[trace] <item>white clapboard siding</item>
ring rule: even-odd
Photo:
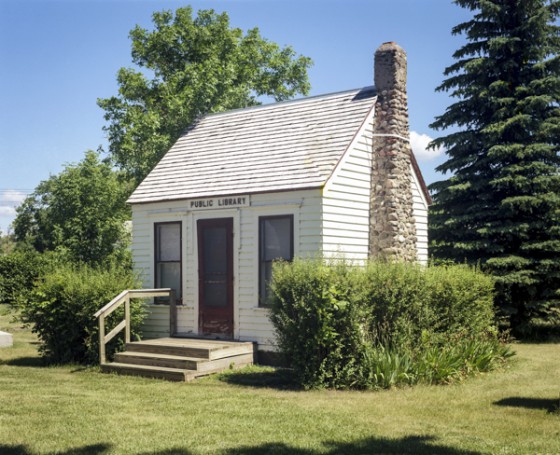
[[[240,320],[243,321],[243,329],[241,330],[239,338],[243,341],[252,341],[257,342],[260,350],[275,350],[275,344],[274,329],[272,324],[269,319],[269,310],[260,308],[251,310],[245,309],[240,310]]]
[[[196,247],[196,220],[200,217],[209,218],[234,217],[234,245],[234,281],[235,295],[234,310],[236,338],[257,342],[272,349],[273,329],[268,317],[268,309],[258,307],[258,220],[260,216],[285,215],[294,215],[294,228],[295,254],[316,256],[321,243],[321,189],[251,195],[251,206],[234,209],[190,210],[188,200],[133,205],[133,236],[132,249],[135,267],[141,274],[144,288],[154,287],[154,224],[159,222],[180,221],[182,225],[182,261],[183,305],[178,307],[177,332],[197,334],[198,306],[198,287]],[[164,336],[169,333],[169,314],[167,305],[147,305],[148,315],[144,329],[145,337]]]
[[[158,338],[164,336],[169,336],[169,330],[170,326],[169,319],[169,305],[158,305],[148,304],[145,305],[146,313],[146,317],[143,328],[143,338],[147,339],[154,338]]]
[[[145,304],[146,313],[146,317],[143,328],[143,338],[148,339],[153,338],[157,338],[165,336],[169,336],[170,331],[169,310],[169,306],[163,304],[159,305],[151,304]],[[177,316],[178,326],[183,328],[193,325],[192,317],[193,311],[193,307],[177,306]],[[189,332],[183,329],[182,332]]]
[[[322,206],[322,246],[323,254],[327,257],[331,257],[362,261],[368,258],[369,209],[371,178],[371,158],[372,144],[371,133],[374,113],[370,112],[356,132],[355,136],[324,188]]]
[[[142,285],[146,288],[153,288],[152,269],[151,261],[153,245],[152,236],[150,232],[151,225],[145,215],[145,210],[133,210],[132,217],[132,240],[131,245],[132,255],[135,266],[135,270],[139,275]]]
[[[425,194],[422,188],[418,177],[413,169],[412,173],[413,177],[412,185],[413,201],[413,215],[415,219],[416,226],[417,250],[418,261],[423,264],[427,264],[428,260],[428,202]]]

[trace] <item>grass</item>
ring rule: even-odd
[[[517,355],[508,368],[449,386],[423,386],[374,392],[297,391],[293,388],[285,371],[259,367],[198,380],[192,383],[178,383],[102,374],[96,369],[77,366],[44,366],[38,356],[36,341],[29,331],[12,322],[7,308],[0,306],[0,329],[14,334],[14,347],[0,349],[0,453],[9,455],[62,454],[143,454],[176,455],[212,453],[229,454],[270,454],[289,453],[299,455],[354,453],[479,454],[560,453],[560,344],[516,344]]]

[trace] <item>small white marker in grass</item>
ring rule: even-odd
[[[0,331],[0,348],[3,347],[11,347],[13,344],[13,338],[11,334],[4,332]]]

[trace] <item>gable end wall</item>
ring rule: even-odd
[[[371,181],[371,169],[373,122],[373,110],[369,115],[328,181],[323,190],[322,213],[322,247],[323,255],[327,258],[342,258],[360,262],[365,261],[368,257],[369,210]]]
[[[368,241],[370,221],[370,201],[372,162],[374,123],[374,113],[372,112],[339,163],[323,190],[322,211],[322,252],[326,258],[345,258],[360,263],[368,259]],[[427,227],[428,205],[416,172],[411,163],[410,170],[412,177],[411,186],[413,202],[412,213],[416,228],[416,239],[417,259],[420,264],[427,264],[428,256],[428,236]]]
[[[411,170],[412,178],[413,215],[415,221],[416,229],[416,239],[417,259],[419,263],[426,265],[428,262],[428,209],[429,205],[417,175],[413,166]]]

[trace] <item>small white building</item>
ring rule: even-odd
[[[408,142],[408,122],[406,116],[406,87],[404,91],[404,108],[394,113],[393,86],[379,87],[387,83],[382,79],[399,80],[377,67],[387,60],[395,73],[395,64],[402,66],[404,51],[390,42],[381,47],[376,54],[376,86],[205,116],[182,135],[129,199],[133,212],[133,258],[146,288],[174,288],[178,296],[176,335],[203,335],[257,342],[260,350],[274,350],[274,335],[265,301],[272,260],[281,258],[289,260],[296,256],[336,256],[361,261],[368,258],[377,237],[391,237],[398,247],[382,245],[377,249],[397,258],[405,244],[419,262],[427,262],[427,214],[429,196]],[[169,305],[149,304],[149,315],[145,329],[145,337],[169,336]],[[404,172],[396,165],[386,163],[393,155],[405,163]],[[393,235],[380,235],[379,225],[392,225]],[[395,215],[402,204],[409,219],[404,221]],[[386,128],[400,122],[401,129],[387,132]],[[403,175],[385,175],[396,170]],[[396,122],[386,117],[395,114]],[[404,203],[397,201],[405,193]],[[399,197],[390,196],[394,189]]]

